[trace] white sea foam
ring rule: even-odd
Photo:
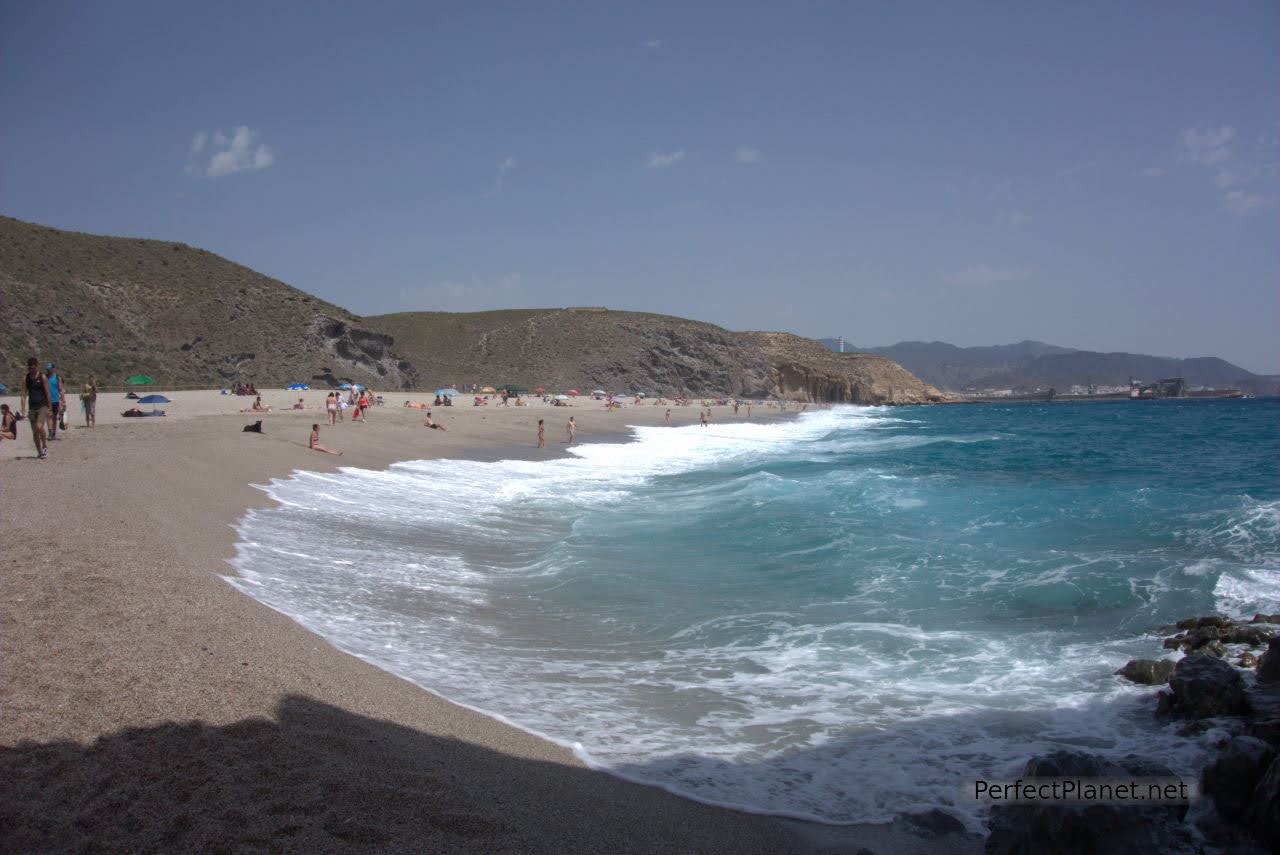
[[[1088,581],[1123,573],[1125,553],[1100,551],[1013,558],[992,567],[989,551],[960,549],[942,562],[928,541],[931,502],[919,477],[843,465],[802,482],[754,466],[762,457],[806,464],[836,456],[903,452],[939,443],[1003,442],[1007,435],[885,435],[883,428],[915,429],[882,409],[839,408],[789,421],[636,429],[634,443],[581,445],[570,459],[542,462],[413,461],[379,472],[348,468],[332,473],[299,473],[263,487],[279,506],[249,511],[239,525],[235,586],[321,634],[337,647],[462,703],[573,747],[588,763],[711,802],[836,822],[880,821],[903,811],[950,804],[977,829],[975,806],[959,798],[963,781],[1012,774],[1035,751],[1073,745],[1116,754],[1147,750],[1185,774],[1204,753],[1200,741],[1178,739],[1150,719],[1150,691],[1120,683],[1109,664],[1152,653],[1141,632],[1104,640],[1045,630],[993,631],[992,608],[1070,610],[1098,595]],[[687,541],[678,566],[653,566],[645,539],[725,513],[797,526],[812,524],[814,506],[833,514],[820,540],[803,538],[768,554],[768,575],[755,576],[723,562],[723,538],[750,539],[751,526]],[[787,608],[728,611],[681,622],[678,597],[716,596],[716,584],[764,589],[817,567],[827,574],[812,584],[859,573],[852,593],[787,600]],[[969,621],[933,627],[885,604],[894,592],[923,585],[922,605],[950,596]],[[1015,511],[1003,517],[979,510],[958,530],[967,538],[1026,526]],[[1211,537],[1243,551],[1260,532],[1250,508]],[[1218,578],[1219,599],[1238,597],[1237,583],[1256,593],[1264,580],[1245,573]],[[1119,581],[1130,601],[1146,604],[1169,580]],[[891,521],[873,537],[837,515],[852,511]],[[673,482],[669,505],[644,501],[644,493],[658,478]],[[680,478],[719,468],[726,478]]]

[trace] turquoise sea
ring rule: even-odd
[[[949,804],[976,828],[980,817],[961,789],[976,777],[1013,777],[1029,755],[1058,745],[1160,757],[1182,773],[1194,771],[1211,737],[1186,738],[1152,717],[1152,689],[1128,685],[1111,673],[1128,659],[1163,655],[1154,627],[1196,614],[1280,612],[1280,400],[1267,399],[829,409],[769,423],[717,418],[711,427],[636,428],[631,443],[582,445],[571,458],[537,462],[415,461],[378,471],[301,472],[263,487],[279,504],[249,512],[240,523],[235,585],[348,651],[457,701],[571,746],[591,764],[703,800],[833,822],[882,821],[904,811]]]

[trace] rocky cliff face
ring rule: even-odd
[[[787,333],[753,332],[738,334],[759,349],[770,368],[771,383],[778,395],[793,400],[864,404],[914,404],[943,402],[956,399],[924,383],[888,358],[864,353],[835,353],[816,341]]]

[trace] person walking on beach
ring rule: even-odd
[[[319,442],[319,424],[313,424],[309,439],[308,447],[312,450],[333,455],[341,456],[342,452],[328,448]]]
[[[576,428],[577,428],[574,417],[572,416],[568,418],[567,431],[569,439],[567,443],[571,446],[575,445],[576,437]]]
[[[62,379],[56,371],[53,362],[47,362],[45,368],[45,375],[49,392],[49,421],[47,431],[47,438],[52,440],[57,438],[57,431],[62,402]]]
[[[338,404],[336,393],[332,392],[326,397],[326,407],[328,422],[328,426],[335,426],[337,418]]]
[[[34,357],[30,357],[27,364],[29,368],[20,388],[20,410],[24,412],[31,426],[33,441],[37,449],[39,459],[47,459],[48,453],[45,431],[45,424],[51,399],[47,378],[39,370],[38,360]]]
[[[665,425],[670,427],[671,423],[671,409],[667,409],[665,413]]]
[[[545,425],[545,419],[539,419],[537,425],[537,448],[546,448]]]
[[[86,423],[86,427],[93,428],[96,426],[96,402],[98,391],[96,381],[96,377],[91,376],[88,382],[84,385],[80,396],[84,415]]]

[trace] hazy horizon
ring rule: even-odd
[[[778,329],[875,348],[911,339],[981,347],[1032,339],[1078,349],[1185,357],[1217,356],[1260,374],[1280,373],[1275,320],[1280,317],[1279,7],[1272,3],[890,4],[737,4],[369,6],[320,9],[304,2],[188,8],[135,3],[10,5],[0,10],[0,176],[5,214],[63,229],[190,242],[358,313],[590,305],[691,317],[734,329]]]

